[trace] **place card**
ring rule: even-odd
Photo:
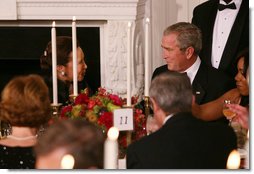
[[[114,112],[113,125],[119,129],[119,131],[126,131],[133,130],[134,126],[133,121],[133,109],[131,108],[128,108],[124,109],[115,109]]]

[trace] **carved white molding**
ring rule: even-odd
[[[111,90],[115,93],[121,94],[125,94],[127,89],[126,80],[127,75],[126,74],[127,69],[126,65],[127,50],[126,46],[127,42],[127,22],[112,21],[108,21],[108,32],[109,30],[108,37],[108,59],[106,62],[107,71],[106,72],[107,74],[106,79],[106,88],[110,89]]]
[[[135,20],[138,0],[17,0],[17,8],[18,14],[17,18],[20,19],[37,19],[35,20],[42,19],[72,19],[72,16],[76,16],[77,19],[88,20],[105,20],[122,19],[122,20],[126,19]]]

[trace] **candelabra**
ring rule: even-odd
[[[77,95],[71,94],[70,96],[69,94],[69,99],[71,103],[74,103],[75,99],[76,99]]]
[[[150,111],[149,100],[150,100],[149,96],[144,96],[144,103],[145,107],[144,105],[145,109],[145,114],[146,118],[150,115]]]
[[[58,118],[58,117],[60,113],[60,109],[62,105],[63,104],[59,103],[57,104],[51,104],[52,110],[52,117],[54,118]]]
[[[126,141],[127,145],[130,145],[132,141],[132,134],[133,130],[127,130],[126,133]],[[131,106],[125,105],[127,106],[123,106],[123,108],[128,109],[132,109],[133,111],[133,106]]]

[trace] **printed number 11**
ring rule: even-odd
[[[123,117],[121,115],[120,120],[120,125],[122,125],[123,123]],[[128,117],[126,115],[125,117],[125,123],[124,124],[127,124]]]

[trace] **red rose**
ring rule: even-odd
[[[102,103],[100,98],[95,98],[95,101],[97,105],[102,106]]]
[[[86,94],[82,93],[83,94],[79,94],[76,98],[74,103],[75,105],[82,104],[87,104],[89,102],[89,98]]]
[[[92,109],[96,104],[96,102],[94,100],[90,100],[88,103],[88,104],[87,108],[90,109]]]
[[[142,114],[143,111],[140,109],[135,109],[135,113],[140,114]]]
[[[65,118],[71,117],[70,116],[72,109],[72,105],[68,105],[68,106],[63,107],[61,111],[60,117],[64,119]]]
[[[120,106],[124,105],[123,104],[123,103],[120,97],[116,95],[112,94],[110,94],[109,97],[113,102],[113,104]]]
[[[138,96],[132,96],[131,98],[131,102],[132,104],[136,104],[138,101]]]
[[[98,120],[98,124],[102,126],[104,126],[108,129],[107,130],[111,127],[113,126],[113,116],[112,112],[103,112]]]

